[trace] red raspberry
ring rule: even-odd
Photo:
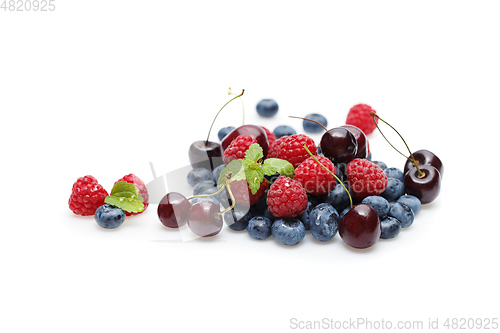
[[[273,146],[272,145],[277,139],[276,135],[268,130],[268,129],[262,126],[261,126],[264,130],[266,132],[269,144],[269,147]]]
[[[367,135],[373,132],[376,126],[370,113],[372,111],[376,113],[376,111],[372,109],[369,105],[363,104],[357,104],[351,108],[347,116],[346,124],[353,125],[359,128]],[[378,118],[375,118],[375,119],[378,124]]]
[[[140,214],[145,211],[149,204],[149,197],[147,189],[144,182],[138,177],[137,176],[133,174],[129,174],[118,180],[114,183],[121,181],[125,181],[132,184],[137,187],[143,199],[144,209],[142,212],[137,213],[133,213],[125,212],[127,217],[128,216]]]
[[[294,217],[303,213],[307,208],[308,202],[307,193],[301,184],[297,181],[285,176],[279,176],[273,183],[268,190],[267,201],[269,211],[276,217]]]
[[[76,215],[87,216],[94,215],[97,208],[105,204],[104,199],[108,196],[108,192],[100,185],[95,177],[88,175],[77,179],[77,180],[73,185],[71,194],[68,203],[70,208]]]
[[[279,149],[280,142],[281,142],[286,138],[289,136],[284,136],[275,140],[272,145],[269,146],[269,148],[267,158],[271,158],[270,154],[274,156],[277,156]]]
[[[310,157],[302,162],[295,170],[294,180],[295,180],[302,184],[307,193],[314,195],[324,194],[333,189],[336,183],[336,178],[315,161],[313,157]],[[336,170],[333,163],[327,158],[320,156],[316,156],[319,162],[320,162],[336,175]]]
[[[258,143],[256,139],[248,135],[241,135],[236,137],[225,150],[223,156],[223,160],[225,164],[229,164],[232,161],[236,159],[244,159],[246,151],[247,151],[251,144]]]
[[[305,160],[310,156],[303,146],[303,143],[306,142],[306,145],[313,155],[317,155],[317,148],[314,140],[307,136],[302,134],[293,134],[295,135],[288,136],[278,142],[278,139],[268,153],[267,158],[278,158],[286,160],[292,164],[296,168]]]
[[[380,195],[386,188],[388,181],[387,177],[381,168],[375,164],[365,159],[360,159],[358,158],[353,160],[347,165],[346,172],[347,178],[351,189],[355,199],[360,201],[366,197]]]
[[[259,190],[253,195],[250,189],[246,180],[234,181],[229,184],[232,193],[235,199],[235,203],[242,206],[250,206],[255,204],[264,196],[265,192],[269,185],[268,181],[265,179],[261,182]]]

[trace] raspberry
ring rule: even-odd
[[[268,190],[267,201],[269,211],[276,217],[295,217],[303,213],[307,209],[308,203],[308,198],[305,190],[299,182],[285,176],[279,176],[273,183]]]
[[[129,174],[118,180],[114,183],[121,181],[125,181],[132,184],[137,187],[143,199],[144,209],[142,212],[137,213],[133,213],[125,212],[127,217],[128,216],[140,214],[145,211],[149,204],[149,197],[147,189],[144,182],[138,177],[137,176],[133,174]]]
[[[302,162],[295,170],[294,180],[295,180],[302,184],[307,193],[314,195],[319,195],[324,194],[331,190],[335,187],[336,181],[335,177],[324,169],[321,165],[316,162],[313,157],[310,157]],[[317,156],[318,161],[320,162],[336,175],[336,170],[333,163],[328,159],[321,156]]]
[[[95,177],[88,175],[77,179],[77,180],[73,185],[71,194],[68,203],[70,208],[76,215],[87,216],[94,215],[97,208],[105,204],[104,199],[108,196],[108,192],[100,185]]]
[[[258,143],[256,139],[248,135],[241,135],[236,137],[225,150],[223,156],[223,160],[226,165],[232,161],[236,159],[245,159],[245,152],[247,151],[251,144]]]
[[[284,136],[275,140],[272,145],[270,143],[267,157],[268,158],[272,157],[269,155],[277,156],[279,149],[280,142],[281,142],[286,138],[289,136]]]
[[[305,135],[301,134],[296,134],[289,136],[285,137],[279,141],[277,139],[275,143],[268,153],[267,158],[278,158],[286,160],[292,164],[296,168],[305,160],[310,156],[303,146],[303,143],[306,142],[306,145],[313,155],[317,155],[317,149],[316,145],[313,140],[309,137]]]
[[[232,193],[235,199],[235,203],[242,206],[251,206],[257,203],[264,195],[267,188],[269,184],[265,178],[261,183],[259,188],[256,194],[252,194],[250,189],[246,180],[234,181],[229,184]]]
[[[266,132],[269,144],[269,147],[271,147],[273,143],[274,143],[277,138],[275,134],[271,132],[266,128],[262,126],[261,126],[264,130]]]
[[[384,191],[387,186],[388,180],[386,175],[380,167],[373,163],[365,159],[358,159],[358,158],[351,161],[347,166],[346,170],[347,178],[355,199],[360,201],[366,197],[379,195]]]
[[[369,105],[363,104],[357,104],[351,108],[347,116],[346,124],[353,125],[359,128],[367,135],[373,132],[376,127],[373,121],[373,119],[370,113],[372,111],[376,113],[376,111],[372,109]],[[379,119],[375,118],[377,124]]]

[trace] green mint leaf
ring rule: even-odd
[[[245,171],[246,177],[247,182],[252,194],[256,194],[264,178],[264,172],[263,168],[259,166],[258,168],[252,169],[250,168]]]
[[[249,160],[255,162],[257,162],[264,157],[263,153],[263,149],[261,148],[259,144],[255,143],[251,145],[250,145],[245,154],[245,160]]]
[[[137,194],[138,194],[138,189],[132,184],[125,181],[121,181],[116,183],[115,183],[110,194],[110,196],[112,196],[117,193],[127,192],[131,192]]]
[[[124,181],[120,181],[114,185],[110,195],[104,199],[105,203],[112,205],[130,213],[135,213],[142,212],[144,209],[143,198],[139,192],[138,188],[132,184]]]
[[[264,161],[263,166],[264,171],[266,175],[270,176],[275,174],[276,172],[280,174],[281,176],[285,176],[289,177],[293,179],[294,173],[294,168],[292,164],[285,160],[280,159],[276,158],[269,158]]]
[[[243,180],[246,179],[245,170],[244,163],[243,165],[243,160],[239,159],[231,161],[223,170],[222,170],[218,180],[218,188],[220,188],[224,186],[226,180],[227,174],[231,174],[230,182],[231,181]]]

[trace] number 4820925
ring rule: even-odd
[[[7,11],[54,11],[56,8],[55,4],[55,0],[1,0],[0,10]]]

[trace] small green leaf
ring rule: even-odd
[[[281,176],[285,176],[289,177],[293,179],[294,173],[294,168],[292,164],[285,160],[280,159],[276,158],[269,158],[264,161],[263,166],[264,171],[266,175],[270,176],[276,173],[276,172],[280,174]]]
[[[115,183],[110,194],[112,196],[116,194],[116,193],[129,192],[136,194],[138,193],[138,189],[132,184],[125,181],[120,181],[116,183]]]
[[[255,143],[250,145],[245,154],[245,160],[249,160],[255,162],[257,162],[264,157],[263,153],[263,149],[261,148],[259,144]]]
[[[139,192],[138,188],[132,184],[124,181],[120,181],[114,185],[110,195],[105,198],[104,202],[119,208],[130,213],[135,213],[142,212],[144,209],[143,198]]]
[[[246,177],[247,182],[252,194],[256,194],[264,178],[264,173],[263,169],[260,167],[256,169],[248,169],[245,171]]]
[[[244,165],[243,167],[243,160],[239,159],[231,161],[223,170],[222,170],[218,180],[218,188],[220,188],[224,186],[226,178],[228,174],[232,174],[231,175],[230,181],[234,181],[247,179],[246,178]]]

